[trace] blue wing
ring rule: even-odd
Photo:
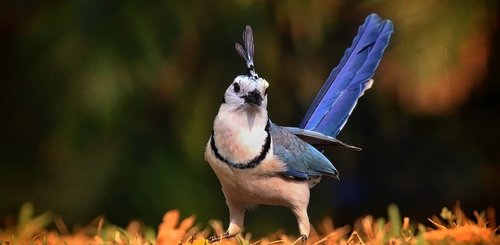
[[[279,173],[285,176],[300,180],[307,180],[311,178],[318,177],[325,175],[335,177],[333,178],[338,178],[338,172],[330,161],[320,152],[312,146],[290,133],[285,129],[270,122],[270,126],[269,130],[273,144],[273,154],[285,163],[287,168],[286,171]]]
[[[300,125],[300,128],[318,132],[331,137],[336,137],[345,124],[355,106],[358,99],[363,93],[367,89],[371,86],[371,79],[382,57],[383,53],[389,42],[390,37],[393,31],[393,23],[389,20],[382,20],[377,14],[370,14],[360,27],[357,35],[354,39],[351,47],[347,49],[338,66],[333,69],[314,101]]]

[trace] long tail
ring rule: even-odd
[[[371,14],[365,20],[364,24],[360,26],[357,36],[354,39],[351,47],[347,49],[338,66],[333,69],[314,101],[300,125],[301,128],[319,132],[332,137],[336,137],[347,121],[359,98],[365,90],[370,88],[372,81],[371,79],[383,55],[384,51],[388,44],[393,30],[393,23],[389,20],[382,20],[377,14]]]

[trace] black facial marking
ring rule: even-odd
[[[225,98],[223,95],[222,102],[224,105],[226,103]]]
[[[255,90],[250,92],[243,96],[241,96],[245,101],[245,103],[251,104],[259,106],[262,104],[263,99],[260,93],[256,88]]]
[[[233,86],[233,90],[235,93],[239,93],[240,91],[240,85],[238,83],[234,83]]]
[[[268,88],[266,88],[264,92],[265,97],[268,93]]]

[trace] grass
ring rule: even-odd
[[[206,238],[212,234],[219,234],[223,232],[223,224],[219,221],[210,221],[207,227],[194,226],[195,220],[194,216],[190,216],[184,219],[180,219],[180,213],[177,209],[167,212],[157,230],[148,227],[138,221],[132,221],[125,229],[114,225],[101,218],[97,218],[87,226],[78,229],[70,233],[61,218],[53,215],[48,212],[35,216],[33,204],[27,203],[21,207],[17,223],[0,230],[0,245],[31,244],[35,245],[56,244],[174,244],[188,244],[201,245],[208,244]],[[326,217],[311,234],[307,244],[324,244],[328,245],[339,244],[353,245],[358,244],[500,244],[499,227],[496,227],[495,214],[493,207],[482,213],[473,212],[474,219],[469,219],[457,204],[453,209],[443,208],[439,216],[432,216],[429,220],[429,226],[411,223],[408,217],[402,218],[396,205],[389,205],[388,210],[388,220],[381,218],[376,219],[369,215],[361,218],[355,222],[352,228],[348,226],[334,227],[332,220]],[[253,238],[251,234],[247,233],[231,239],[223,240],[215,244],[253,245],[276,244],[302,244],[296,236],[279,233],[274,233],[262,238]],[[46,227],[51,224],[55,225],[55,230],[50,230]]]

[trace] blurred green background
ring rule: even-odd
[[[233,49],[247,23],[254,27],[257,72],[270,82],[269,109],[272,120],[280,125],[297,126],[330,71],[338,62],[366,16],[373,12],[394,21],[395,33],[376,74],[374,87],[362,98],[339,139],[364,148],[361,152],[333,150],[326,153],[340,172],[341,181],[326,179],[313,189],[309,211],[312,223],[317,223],[326,215],[331,215],[337,225],[350,224],[363,214],[385,215],[388,203],[397,203],[404,214],[421,223],[444,206],[452,206],[457,199],[469,213],[474,209],[482,210],[500,204],[500,153],[498,149],[500,117],[500,48],[497,1],[252,1],[248,0],[226,1],[110,1],[82,0],[62,1],[8,0],[0,2],[0,226],[16,213],[23,202],[32,201],[39,211],[51,210],[61,215],[67,224],[85,224],[101,213],[113,222],[123,225],[136,218],[156,227],[164,212],[170,209],[180,209],[184,215],[196,214],[200,225],[215,217],[227,223],[227,210],[217,179],[203,158],[203,151],[224,91],[234,77],[245,70],[244,62]],[[295,219],[286,208],[262,207],[247,216],[247,230],[262,235],[283,227],[290,232],[296,232]]]

